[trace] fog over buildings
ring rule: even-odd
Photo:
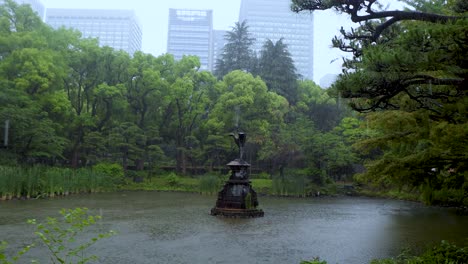
[[[231,29],[238,20],[241,9],[241,0],[220,1],[216,0],[200,0],[196,1],[188,0],[156,1],[152,2],[144,0],[125,1],[121,0],[66,0],[15,0],[21,3],[29,3],[41,17],[45,18],[45,11],[44,7],[58,9],[67,9],[132,10],[140,23],[142,36],[141,48],[143,52],[158,56],[167,52],[169,21],[169,8],[178,9],[212,10],[213,31],[212,36],[214,41],[212,50],[213,64],[223,44],[218,41],[224,32]],[[313,24],[311,28],[313,35],[312,45],[313,65],[313,79],[317,84],[326,74],[341,74],[342,57],[349,55],[331,47],[331,40],[333,36],[338,35],[341,25],[346,29],[357,25],[350,22],[349,17],[344,14],[337,14],[331,10],[313,12]],[[397,4],[393,1],[386,1],[393,7],[399,8],[402,4]],[[289,4],[290,0],[274,1],[268,3],[285,1]],[[292,44],[288,43],[292,54]],[[299,16],[291,12],[292,16]]]
[[[108,46],[118,50],[123,50],[132,55],[137,51],[140,51],[142,46],[142,34],[141,27],[135,15],[133,10],[129,10],[77,9],[47,8],[47,12],[45,18],[45,22],[56,29],[61,27],[72,28],[80,31],[83,38],[98,38],[100,46]]]
[[[177,9],[169,9],[168,37],[167,48],[167,53],[172,54],[176,60],[180,60],[185,55],[194,55],[199,57],[201,66],[200,69],[211,71],[213,70],[213,10]]]
[[[308,12],[297,14],[290,11],[290,0],[277,0],[273,1],[267,0],[242,0],[239,17],[239,21],[246,21],[249,27],[249,31],[256,40],[253,48],[259,55],[265,42],[269,39],[274,43],[282,38],[284,44],[286,44],[299,74],[306,79],[313,79],[313,36],[314,32],[313,21],[313,14]]]
[[[289,8],[289,0],[277,0],[273,2],[266,0],[242,0],[238,22],[246,21],[249,32],[255,40],[252,49],[259,55],[265,42],[269,39],[275,42],[281,39],[287,45],[298,72],[304,79],[312,79],[313,73],[313,18],[311,13],[298,14],[292,13]],[[212,71],[215,69],[215,63],[222,53],[223,47],[226,42],[224,38],[226,31],[222,30],[215,30],[213,24],[213,10],[179,9],[169,9],[168,39],[167,52],[174,55],[176,59],[180,59],[184,55],[195,55],[199,57],[201,62],[201,69]]]

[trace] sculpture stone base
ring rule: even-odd
[[[211,209],[211,215],[215,216],[219,216],[235,218],[247,218],[262,217],[265,215],[264,214],[263,210],[259,209],[239,209],[219,208],[216,207]]]

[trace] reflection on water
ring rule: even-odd
[[[124,264],[182,263],[296,263],[318,256],[330,263],[368,263],[371,259],[394,256],[404,247],[417,247],[431,242],[436,243],[443,239],[460,242],[468,237],[468,216],[458,216],[446,209],[425,207],[416,203],[362,198],[335,198],[301,199],[260,197],[260,204],[265,213],[264,218],[244,219],[227,219],[210,216],[209,211],[215,202],[215,196],[202,196],[194,194],[150,192],[120,192],[120,193],[74,196],[49,200],[37,200],[0,202],[0,240],[8,240],[13,247],[23,245],[31,239],[32,228],[24,223],[29,218],[43,219],[47,216],[56,216],[61,208],[87,207],[95,214],[102,214],[104,220],[98,226],[104,230],[114,229],[119,235],[101,241],[93,247],[90,253],[99,255],[102,263]],[[44,251],[34,250],[32,254],[41,255]]]

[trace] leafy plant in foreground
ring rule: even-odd
[[[321,261],[320,258],[317,257],[312,260],[310,261],[301,261],[301,263],[299,264],[327,264],[327,262],[325,261]]]
[[[91,238],[83,238],[84,231],[89,228],[100,220],[101,216],[95,216],[89,215],[87,208],[76,208],[74,209],[62,209],[60,212],[61,218],[48,217],[44,223],[38,223],[34,218],[27,221],[30,224],[34,225],[36,229],[34,233],[46,247],[50,254],[51,263],[83,264],[93,260],[97,260],[97,256],[93,255],[88,256],[84,253],[87,249],[103,238],[107,238],[115,234],[114,230],[103,233],[99,233]],[[7,242],[1,241],[0,246],[0,264],[10,264],[18,262],[19,258],[29,251],[31,248],[36,246],[36,242],[26,246],[12,257],[8,257],[4,252],[7,246]],[[32,260],[32,263],[39,263],[35,260]]]

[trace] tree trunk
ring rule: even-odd
[[[144,159],[138,159],[135,161],[136,169],[137,171],[141,171],[144,170]]]
[[[186,163],[186,156],[185,149],[181,148],[178,148],[177,152],[176,163],[176,168],[177,172],[182,174],[185,175],[187,170]]]
[[[79,153],[78,146],[74,146],[73,151],[72,149],[71,166],[73,168],[78,168],[79,162],[79,155],[80,157]]]
[[[123,152],[122,161],[122,165],[124,172],[126,172],[128,167],[128,152],[127,150]]]

